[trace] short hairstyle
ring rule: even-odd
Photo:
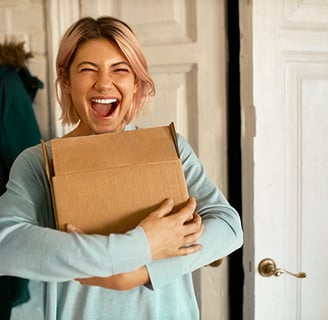
[[[142,111],[149,97],[155,95],[155,88],[154,83],[148,71],[147,63],[144,55],[133,31],[126,23],[116,18],[108,16],[103,16],[96,19],[89,17],[83,17],[71,25],[67,30],[63,36],[59,46],[56,62],[56,71],[57,75],[56,84],[56,94],[62,110],[61,119],[63,125],[68,124],[75,124],[79,121],[79,117],[74,108],[70,95],[63,90],[64,80],[69,78],[69,68],[80,45],[88,40],[102,38],[106,39],[117,46],[129,63],[135,75],[137,84],[137,91],[134,96],[134,101],[124,120],[128,123]]]

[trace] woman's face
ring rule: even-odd
[[[80,118],[80,123],[75,131],[77,135],[99,134],[109,132],[114,132],[122,129],[125,116],[132,105],[134,95],[137,89],[134,72],[126,59],[117,47],[105,39],[92,39],[81,44],[77,51],[69,69],[69,79],[65,85],[66,90],[70,94],[74,107]]]

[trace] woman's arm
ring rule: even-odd
[[[182,161],[189,194],[195,198],[197,202],[196,210],[200,215],[205,228],[197,243],[202,245],[203,249],[187,256],[174,257],[166,259],[162,259],[150,262],[146,266],[148,273],[147,281],[143,277],[136,285],[148,284],[148,287],[155,289],[160,288],[166,284],[171,282],[178,277],[191,272],[218,259],[226,256],[241,246],[243,241],[243,235],[240,218],[236,210],[232,208],[217,186],[209,179],[204,170],[203,166],[198,159],[187,142],[180,135],[178,137],[180,156]],[[148,283],[148,276],[151,282]]]
[[[102,287],[107,289],[118,290],[130,290],[136,287],[147,284],[149,281],[149,277],[148,272],[145,266],[144,266],[136,270],[106,277],[100,277],[78,278],[74,280],[78,281],[81,285],[88,286],[97,286]],[[69,233],[76,232],[83,235],[83,231],[79,228],[71,224],[66,224],[66,231]]]
[[[188,256],[178,257],[154,261],[147,264],[147,268],[151,283],[150,288],[160,288],[166,284],[171,282],[178,277],[191,272],[229,254],[239,248],[243,242],[243,234],[240,217],[234,208],[232,208],[220,190],[207,176],[203,166],[188,143],[182,137],[178,135],[178,141],[180,156],[183,166],[189,195],[194,197],[197,202],[197,212],[202,216],[202,222],[205,226],[204,231],[197,242],[203,246],[202,250]]]
[[[172,239],[167,237],[167,233],[160,234],[154,226],[156,222],[156,215],[161,211],[158,210],[151,214],[139,224],[144,228],[148,238],[152,237],[157,239],[155,243],[153,242],[155,258],[159,252],[159,248],[169,247],[170,248],[177,248],[178,252],[174,255],[186,255],[197,252],[201,249],[201,245],[195,243],[203,232],[204,228],[201,222],[201,218],[195,211],[196,203],[194,199],[191,197],[185,206],[175,213],[168,216],[170,221],[173,215],[180,218],[172,220],[175,223],[180,220],[180,228],[188,230],[184,237],[181,238],[181,248],[176,247],[176,239],[173,244],[170,243]],[[110,289],[121,290],[127,290],[150,283],[147,268],[144,266],[136,270],[129,272],[107,277],[94,277],[83,279],[75,279],[81,283],[79,284],[90,286],[98,286]],[[83,231],[69,223],[66,227],[66,232],[76,232],[82,235]],[[172,226],[171,230],[175,230],[176,228]],[[160,208],[168,202],[164,202]],[[164,215],[162,219],[166,218]]]
[[[124,234],[111,234],[107,236],[60,232],[54,229],[51,198],[48,182],[45,174],[42,154],[40,146],[26,149],[16,160],[13,166],[6,192],[0,198],[0,274],[17,276],[44,281],[63,281],[96,276],[103,277],[136,270],[154,259],[164,258],[174,255],[184,255],[197,250],[197,246],[187,249],[179,250],[184,242],[184,235],[189,232],[187,228],[183,228],[176,222],[182,219],[177,216],[165,216],[170,212],[172,204],[167,203],[158,211],[154,213],[148,222],[153,224],[152,229],[159,231],[147,235],[141,225]],[[157,238],[158,236],[171,239],[164,247]],[[161,245],[150,244],[154,242]]]
[[[81,285],[88,286],[97,286],[102,287],[107,289],[118,290],[130,290],[136,287],[144,285],[149,283],[149,277],[148,272],[145,266],[133,271],[119,274],[107,277],[93,277],[82,279],[76,279]]]

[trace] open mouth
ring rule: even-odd
[[[120,102],[116,99],[109,98],[111,99],[92,99],[91,102],[91,106],[95,113],[100,117],[108,117],[112,115],[115,111],[119,103]]]

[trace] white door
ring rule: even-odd
[[[156,96],[151,105],[152,110],[135,122],[142,127],[166,125],[174,121],[177,129],[191,144],[203,162],[208,173],[225,193],[227,189],[226,102],[226,50],[226,5],[225,0],[115,0],[108,1],[100,0],[88,0],[56,1],[46,0],[52,38],[49,51],[55,53],[59,36],[76,17],[90,15],[95,17],[108,14],[121,18],[132,27],[143,47],[156,85]],[[206,267],[194,274],[197,294],[200,304],[202,319],[207,320],[228,319],[228,290],[227,261],[225,258],[219,268]],[[56,122],[56,134],[60,136],[67,130]],[[58,112],[54,116],[58,119]]]
[[[328,0],[260,0],[246,1],[240,0],[241,44],[241,72],[243,127],[242,145],[243,159],[243,198],[245,234],[246,242],[244,248],[244,265],[246,278],[244,311],[245,319],[268,320],[292,319],[313,320],[328,320],[328,294],[326,289],[328,264],[328,257],[325,247],[328,240],[327,226],[328,222],[328,119]],[[258,264],[264,258],[272,258],[276,263],[276,267],[293,272],[305,271],[308,277],[300,279],[286,273],[279,276],[263,277],[257,272]]]

